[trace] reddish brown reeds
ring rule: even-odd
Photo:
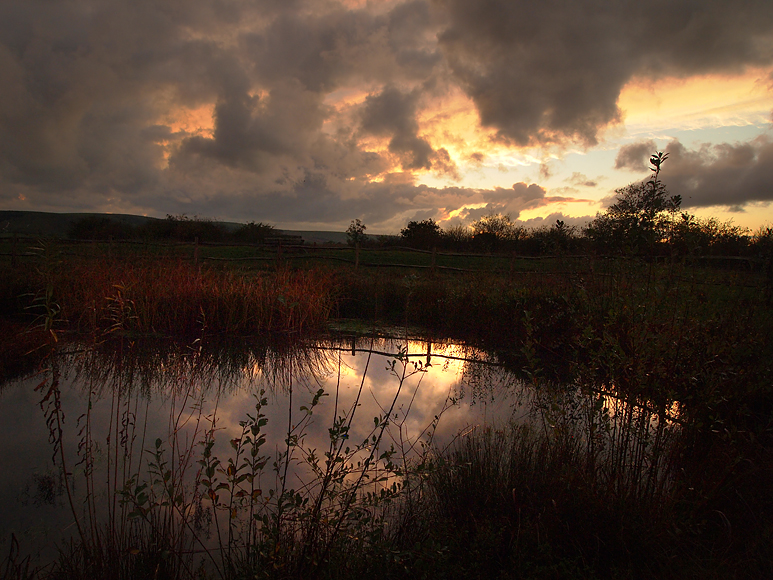
[[[264,332],[296,332],[320,327],[327,319],[333,307],[332,282],[329,275],[319,271],[297,272],[282,270],[272,272],[248,273],[204,269],[179,261],[157,261],[136,263],[122,262],[80,263],[52,275],[55,298],[68,328],[83,332],[123,331],[180,335],[199,335],[203,332],[249,334]]]

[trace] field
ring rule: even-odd
[[[5,239],[1,252],[0,313],[5,327],[1,370],[6,377],[31,373],[70,338],[104,341],[151,336],[193,344],[204,337],[297,337],[324,333],[331,323],[352,320],[364,328],[382,323],[466,341],[493,353],[532,386],[547,428],[536,430],[514,425],[490,426],[472,433],[444,452],[434,450],[415,463],[393,471],[404,483],[388,499],[395,508],[390,519],[366,517],[372,507],[357,485],[341,488],[325,485],[292,504],[292,521],[280,513],[250,538],[251,557],[221,556],[216,570],[196,572],[174,563],[185,559],[151,528],[142,528],[147,560],[132,569],[119,547],[102,545],[108,535],[84,533],[53,568],[34,570],[12,549],[2,566],[8,577],[90,577],[119,561],[128,578],[166,571],[169,577],[359,577],[368,574],[391,577],[526,578],[763,577],[773,575],[773,504],[767,487],[773,476],[773,344],[773,305],[770,275],[758,261],[589,256],[530,259],[509,254],[483,256],[386,249],[272,247],[45,242],[12,248]],[[315,508],[343,490],[351,494],[338,515]],[[149,567],[153,549],[166,553],[164,567]],[[611,412],[602,393],[613,393],[622,406]],[[247,547],[228,544],[229,553],[245,555]],[[223,490],[236,495],[235,478]]]

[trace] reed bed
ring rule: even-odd
[[[319,329],[326,323],[334,308],[334,296],[331,277],[323,271],[291,271],[282,269],[270,272],[245,273],[201,268],[187,262],[157,260],[134,263],[125,261],[81,262],[60,265],[40,274],[51,295],[38,293],[37,312],[45,314],[45,300],[55,304],[62,327],[82,333],[115,331],[184,336],[198,336],[204,333],[249,335],[265,332],[298,332]]]
[[[656,415],[631,404],[618,402],[616,414],[610,414],[598,396],[581,395],[568,404],[565,391],[558,397],[565,400],[535,407],[536,421],[495,426],[481,426],[464,434],[445,453],[428,480],[426,502],[435,523],[428,533],[450,548],[443,564],[456,578],[477,577],[577,578],[592,577],[670,577],[662,568],[668,560],[662,540],[671,523],[676,462],[674,455],[679,434],[679,426],[662,424],[669,435],[656,441],[658,430],[649,423]]]

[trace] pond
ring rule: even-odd
[[[118,521],[136,515],[142,492],[128,496],[122,492],[127,481],[150,484],[166,468],[170,478],[187,487],[188,501],[201,504],[201,489],[224,495],[216,486],[229,482],[228,458],[236,465],[234,442],[244,438],[246,424],[257,425],[256,415],[260,413],[260,454],[266,461],[249,480],[250,495],[275,496],[282,490],[311,490],[316,474],[312,463],[327,451],[340,455],[349,467],[346,478],[358,475],[356,464],[368,461],[386,470],[383,452],[394,450],[394,462],[421,461],[430,450],[441,450],[472,428],[527,416],[527,398],[523,382],[483,351],[460,344],[389,338],[357,338],[311,340],[281,347],[241,344],[173,347],[160,343],[122,342],[90,346],[74,343],[59,350],[39,375],[3,385],[0,394],[0,464],[4,466],[0,479],[2,535],[4,543],[13,535],[23,553],[31,553],[40,561],[49,561],[68,538],[91,534],[105,519]],[[368,485],[377,491],[406,470],[391,466],[387,477],[368,475],[377,481]],[[221,463],[213,473],[200,463],[205,454]]]
[[[38,375],[0,387],[0,437],[2,550],[30,555],[35,565],[50,563],[71,540],[102,549],[103,544],[117,547],[118,554],[175,553],[186,567],[203,560],[220,576],[235,561],[231,551],[271,560],[289,542],[311,550],[343,533],[365,543],[376,530],[382,534],[408,504],[425,495],[424,484],[458,448],[515,424],[535,429],[542,439],[526,439],[566,468],[589,474],[595,483],[643,498],[660,493],[669,485],[667,442],[678,428],[678,405],[657,409],[645,401],[627,401],[605,385],[550,384],[536,375],[510,372],[490,353],[459,343],[389,337],[341,337],[266,344],[209,342],[184,345],[123,339],[94,345],[74,344],[59,347]],[[495,472],[505,466],[514,447],[493,458]]]

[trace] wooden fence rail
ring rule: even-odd
[[[374,247],[361,248],[341,245],[283,243],[259,244],[203,242],[184,242],[149,240],[57,240],[52,243],[59,247],[102,247],[107,245],[107,256],[111,257],[119,247],[142,247],[148,255],[152,249],[184,250],[174,257],[180,259],[191,259],[198,264],[203,262],[222,263],[236,263],[317,260],[340,262],[368,268],[406,268],[410,269],[457,272],[480,272],[490,268],[467,268],[437,264],[438,258],[462,258],[466,260],[496,262],[490,265],[499,270],[506,260],[511,273],[515,273],[513,266],[514,262],[560,260],[567,262],[613,259],[620,259],[620,256],[593,255],[557,255],[527,256],[514,253],[472,253],[426,250],[402,246]],[[25,242],[40,243],[39,237],[18,236],[0,238],[0,244],[4,245],[10,242],[9,251],[0,251],[0,256],[10,256],[12,268],[17,265],[20,259],[40,255],[30,249]],[[363,254],[372,255],[385,252],[423,254],[431,257],[431,264],[411,264],[367,261],[362,259]],[[761,259],[749,256],[690,256],[691,261],[727,262],[744,263],[752,270],[765,262]],[[247,248],[270,255],[222,257],[218,256],[201,256],[204,248]],[[60,255],[93,258],[105,257],[103,253],[99,254],[60,249]],[[353,253],[353,258],[331,255],[340,252]]]

